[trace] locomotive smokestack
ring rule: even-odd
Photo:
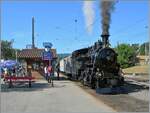
[[[109,34],[103,35],[104,34],[101,35],[103,44],[104,47],[108,47],[109,45],[109,37],[110,35]]]
[[[34,17],[32,17],[32,48],[35,48],[34,37]]]
[[[102,35],[101,35],[104,47],[108,46],[109,44],[109,39],[108,41],[109,36],[109,32],[111,17],[111,11],[113,11],[114,7],[114,3],[116,3],[112,0],[108,1],[109,0],[101,0],[101,7],[100,5],[101,9],[102,22],[101,20],[102,26]]]

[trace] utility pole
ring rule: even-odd
[[[117,48],[119,45],[119,41],[117,41]]]
[[[18,58],[17,55],[18,53],[16,49],[16,62],[18,62]]]
[[[145,56],[147,56],[147,51],[146,42],[145,45]]]
[[[146,65],[148,60],[149,60],[149,56],[147,55],[149,55],[146,44],[146,41],[145,43],[145,63]],[[148,29],[148,26],[145,26],[145,29]],[[149,47],[149,44],[148,45]],[[147,57],[147,56],[148,56],[148,57]]]
[[[32,49],[36,48],[35,47],[35,43],[34,40],[35,37],[34,36],[34,17],[32,17]]]

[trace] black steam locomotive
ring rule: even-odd
[[[109,35],[102,35],[102,41],[99,41],[97,42],[92,46],[88,48],[85,48],[74,51],[71,56],[69,61],[71,61],[70,66],[70,74],[72,79],[80,80],[84,85],[88,85],[92,88],[113,87],[123,85],[124,81],[124,79],[120,74],[120,66],[117,62],[117,54],[113,49],[109,47],[108,39]],[[68,60],[64,61],[67,62],[67,61]]]

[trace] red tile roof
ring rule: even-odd
[[[18,58],[42,58],[42,54],[44,50],[45,49],[24,49],[18,53]],[[53,54],[53,58],[57,58],[56,49],[51,49],[51,50]]]

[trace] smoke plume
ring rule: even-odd
[[[91,35],[93,27],[92,25],[94,20],[95,13],[94,12],[93,4],[93,1],[84,1],[83,7],[83,11],[85,18],[86,26],[88,33],[90,33]]]
[[[109,31],[111,19],[111,13],[114,9],[114,1],[112,0],[101,0],[101,13],[102,19],[101,24],[102,22],[102,34],[104,35],[108,34],[106,35],[109,35]]]

